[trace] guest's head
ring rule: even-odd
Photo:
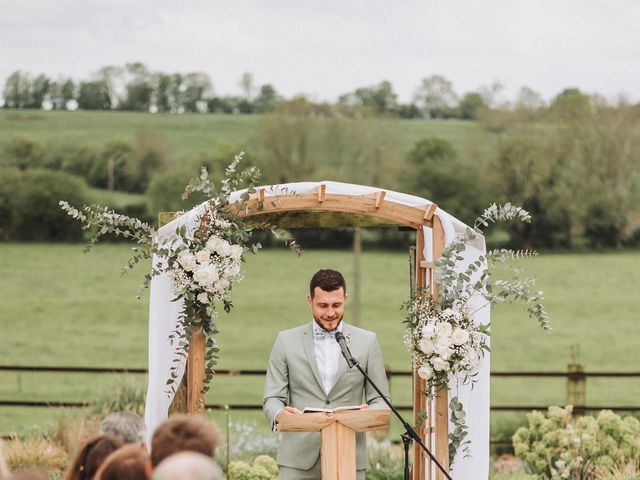
[[[216,465],[211,457],[199,453],[191,452],[182,452],[170,456],[164,460],[154,469],[152,479],[155,480],[222,480],[223,476],[220,468]]]
[[[107,457],[123,445],[123,441],[118,438],[105,435],[99,435],[90,439],[80,448],[65,475],[64,480],[91,480]]]
[[[138,444],[130,444],[124,446],[111,454],[104,462],[96,474],[93,480],[150,480],[151,476],[151,466],[149,456],[144,445]]]
[[[217,427],[200,416],[177,415],[170,418],[159,426],[154,433],[151,442],[151,459],[154,469],[163,460],[173,454],[186,451],[200,453],[213,459],[216,449],[220,444],[220,436]]]
[[[119,438],[125,443],[139,443],[144,441],[146,430],[144,420],[136,413],[128,411],[118,411],[110,414],[100,423],[99,434],[115,436]]]

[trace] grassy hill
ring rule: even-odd
[[[72,138],[89,142],[103,143],[115,139],[132,139],[137,131],[152,130],[164,134],[175,152],[181,154],[210,151],[221,145],[242,146],[250,151],[259,148],[258,139],[262,115],[184,114],[179,115],[113,111],[78,111],[0,110],[0,141],[14,134],[24,134],[43,141],[48,141]],[[456,120],[438,120],[368,119],[363,121],[382,129],[394,142],[399,153],[404,155],[418,139],[433,135],[441,137],[451,142],[462,152],[470,148],[471,143],[477,143],[478,136],[485,136],[473,122]]]

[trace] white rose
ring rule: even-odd
[[[199,284],[203,286],[211,285],[219,279],[217,268],[211,264],[207,264],[197,269],[194,275],[194,280]]]
[[[452,309],[450,308],[448,308],[442,311],[442,316],[446,317],[450,317],[454,315],[454,313]]]
[[[231,245],[227,241],[223,239],[219,239],[216,246],[215,250],[219,255],[223,257],[227,257],[230,255],[231,251]]]
[[[435,326],[432,324],[428,324],[421,328],[421,336],[424,338],[432,338],[435,334]]]
[[[225,268],[225,275],[231,277],[238,275],[240,272],[240,267],[237,263],[233,263]]]
[[[198,294],[197,297],[198,302],[202,303],[203,304],[208,304],[209,302],[209,298],[207,294],[203,292],[203,293]]]
[[[417,372],[419,376],[425,380],[429,380],[432,376],[433,374],[433,370],[427,363],[419,368]]]
[[[418,345],[419,348],[424,354],[429,355],[434,352],[433,351],[433,342],[428,338],[421,338]]]
[[[207,248],[208,248],[212,251],[216,251],[219,243],[219,242],[223,240],[221,238],[216,236],[211,236],[208,240],[206,244]]]
[[[192,271],[196,266],[196,259],[194,255],[187,250],[183,250],[178,254],[177,261],[182,267],[186,271]]]
[[[434,352],[438,355],[444,360],[448,360],[454,351],[451,348],[451,344],[448,342],[439,342],[437,343],[436,343],[434,348]]]
[[[230,256],[235,259],[237,260],[241,258],[243,251],[243,247],[240,245],[232,245],[230,248]]]
[[[442,338],[449,337],[451,336],[452,330],[452,326],[450,323],[446,322],[439,322],[435,327],[435,332],[437,336]]]
[[[451,340],[454,345],[460,346],[465,344],[469,341],[470,337],[469,332],[460,328],[456,328],[453,332],[451,336]]]
[[[437,356],[434,356],[430,361],[433,366],[434,370],[439,371],[445,372],[449,370],[449,363],[441,358]]]
[[[230,283],[226,278],[220,278],[218,282],[218,287],[223,289],[225,290],[229,287]]]
[[[204,264],[209,263],[209,262],[211,258],[211,251],[205,248],[205,249],[198,251],[195,255],[195,257],[199,263]]]

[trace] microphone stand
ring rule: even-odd
[[[424,443],[413,427],[406,421],[383,393],[362,368],[357,360],[351,354],[351,358],[347,358],[346,352],[343,352],[348,365],[351,363],[359,370],[364,377],[380,396],[392,411],[402,424],[405,429],[405,433],[401,435],[404,446],[405,457],[404,476],[405,480],[409,480],[408,454],[409,450],[409,442],[413,440],[426,452],[441,472],[445,475],[448,480],[454,480],[439,462]]]

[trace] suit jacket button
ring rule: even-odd
[[[328,400],[326,400],[325,404],[328,405],[330,405],[330,401]]]

